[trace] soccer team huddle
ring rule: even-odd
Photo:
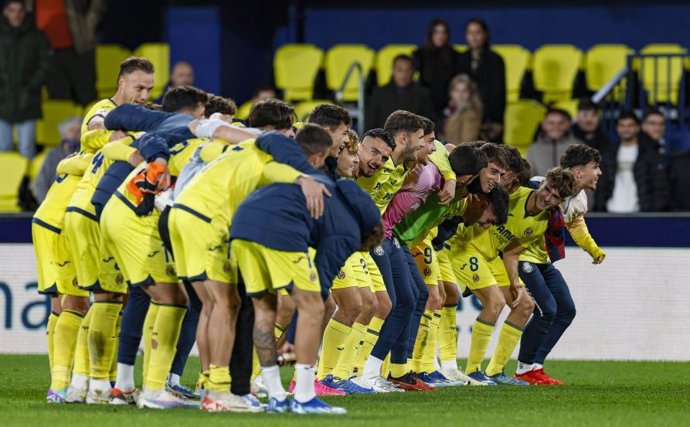
[[[546,176],[532,179],[529,165],[513,147],[475,140],[453,146],[436,140],[433,121],[407,111],[392,112],[382,128],[369,129],[359,137],[345,108],[327,104],[317,106],[306,123],[295,122],[294,108],[276,98],[255,103],[245,125],[233,121],[234,103],[189,86],[170,88],[159,106],[147,103],[153,84],[153,65],[144,58],[131,57],[120,65],[117,94],[94,105],[83,120],[80,152],[59,163],[57,178],[32,220],[32,233],[37,259],[40,292],[51,296],[52,310],[46,330],[52,379],[46,402],[128,405],[157,409],[196,408],[211,412],[250,412],[344,414],[347,409],[324,402],[318,396],[419,391],[451,386],[508,386],[564,384],[544,372],[544,361],[574,317],[575,309],[565,281],[551,262],[562,257],[564,228],[597,264],[606,256],[588,233],[583,217],[587,210],[585,189],[595,189],[600,174],[598,150],[574,144]],[[472,327],[467,364],[462,371],[457,364],[456,307],[461,296],[476,296],[483,307]],[[195,391],[180,384],[180,376],[194,343],[198,349],[201,367]],[[486,367],[481,366],[498,320],[506,306],[510,312],[499,328],[497,345]],[[287,391],[281,382],[279,362],[295,361],[295,374]],[[137,389],[133,369],[139,347],[143,345],[143,384]],[[518,369],[514,376],[505,375],[505,366],[519,343]]]

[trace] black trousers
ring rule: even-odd
[[[231,385],[231,393],[238,395],[242,395],[250,393],[250,383],[252,370],[254,313],[253,305],[250,297],[247,296],[244,282],[240,273],[238,287],[241,301],[241,305],[237,320],[235,341],[230,362],[230,371],[232,380]]]

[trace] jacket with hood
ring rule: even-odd
[[[380,223],[380,213],[368,194],[361,190],[354,181],[343,179],[333,183],[323,173],[313,177],[325,185],[333,196],[324,198],[324,215],[316,221],[311,217],[306,207],[306,202],[300,187],[295,184],[274,184],[259,189],[251,194],[240,206],[234,216],[231,231],[231,238],[251,241],[276,250],[294,252],[307,252],[309,246],[316,249],[315,262],[322,288],[329,289],[332,281],[345,263],[346,259],[360,248],[362,232],[373,228]]]
[[[549,138],[541,132],[539,137],[533,142],[528,151],[527,158],[532,168],[532,176],[546,176],[549,169],[559,165],[561,156],[564,154],[568,147],[574,144],[582,143],[579,139],[575,138],[570,131],[561,138],[557,140],[553,140]]]
[[[44,33],[37,29],[32,15],[28,14],[19,28],[11,28],[4,17],[0,19],[0,119],[14,123],[41,118],[41,89],[50,64],[50,56],[51,52],[48,40]]]

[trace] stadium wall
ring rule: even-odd
[[[687,329],[690,318],[690,284],[687,276],[690,263],[690,217],[656,214],[631,217],[593,216],[587,220],[592,233],[608,254],[603,265],[593,266],[590,257],[578,248],[569,245],[566,258],[556,264],[569,284],[577,309],[576,319],[552,354],[552,358],[590,360],[677,360],[690,361],[690,334]],[[30,239],[30,217],[0,217],[0,353],[45,353],[45,324],[49,311],[48,299],[37,294],[35,258]],[[481,307],[476,298],[462,299],[458,308],[459,348],[461,357],[466,357],[471,333],[470,327]]]

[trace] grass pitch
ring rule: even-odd
[[[554,426],[673,426],[690,425],[690,366],[686,363],[624,362],[549,362],[548,371],[554,376],[567,382],[564,387],[458,387],[427,393],[404,393],[328,398],[329,402],[346,407],[350,412],[344,416],[310,416],[259,414],[210,414],[192,410],[154,411],[127,407],[72,405],[49,405],[44,402],[49,380],[47,356],[0,355],[0,426],[130,427],[217,426],[320,426],[393,426],[397,427],[448,426]],[[190,359],[182,382],[189,385],[194,384],[198,363],[197,359]],[[283,369],[285,380],[292,372]]]

